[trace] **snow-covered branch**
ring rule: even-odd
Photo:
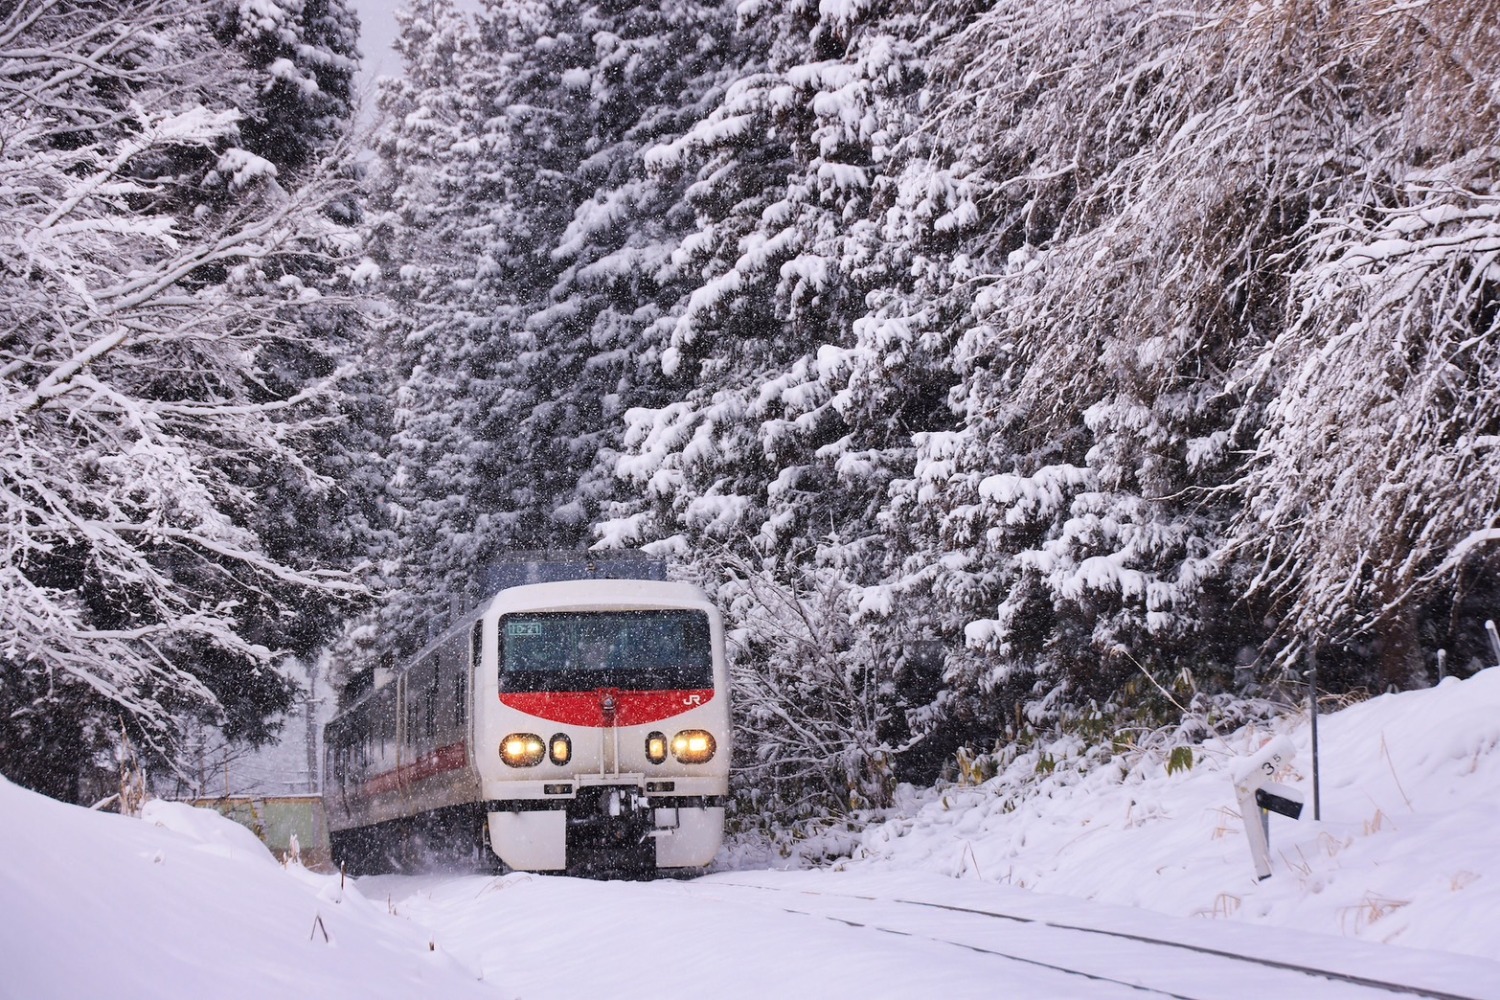
[[[8,7],[0,21],[0,304],[0,622],[7,638],[0,656],[8,704],[48,714],[82,746],[119,728],[94,724],[122,714],[136,733],[169,756],[183,714],[254,728],[285,694],[273,662],[301,603],[348,601],[362,590],[347,574],[299,557],[266,526],[291,516],[290,495],[328,493],[329,482],[311,469],[308,446],[328,425],[348,371],[320,355],[319,335],[355,309],[335,285],[355,240],[332,211],[353,192],[345,170],[335,162],[298,163],[295,173],[246,148],[258,85],[253,65],[216,37],[209,5],[175,0],[120,5],[41,2]],[[35,767],[80,768],[87,761],[75,758]]]

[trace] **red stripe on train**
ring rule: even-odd
[[[628,691],[603,689],[586,692],[504,692],[499,695],[501,703],[511,708],[548,721],[575,726],[599,727],[611,724],[611,707],[613,711],[613,724],[620,726],[642,725],[671,718],[708,703],[715,696],[712,689],[657,691]]]
[[[382,794],[454,770],[467,766],[466,744],[463,740],[437,749],[409,763],[400,765],[394,769],[371,777],[358,787],[358,793],[364,795]]]

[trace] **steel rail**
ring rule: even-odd
[[[819,918],[853,927],[877,931],[905,937],[958,947],[971,951],[1070,975],[1082,977],[1094,981],[1118,985],[1146,993],[1181,1000],[1201,1000],[1194,997],[1082,970],[1054,964],[1023,956],[982,947],[945,938],[934,937],[857,921],[842,917],[783,907],[782,912]],[[844,898],[866,898],[851,896]]]
[[[718,881],[709,884],[761,890],[786,894],[798,894],[874,902],[885,902],[947,911],[1004,920],[1064,931],[1099,935],[1196,953],[1388,992],[1441,1000],[1482,1000],[1475,997],[1300,964],[1276,959],[1245,955],[1213,947],[1157,938],[1135,933],[1057,922],[1044,919],[928,901],[801,889],[786,889],[770,886]],[[985,950],[959,942],[945,942],[979,951]],[[1020,961],[1044,964],[1030,959],[1015,958]],[[1064,970],[1082,975],[1089,975],[1076,970]],[[824,915],[828,919],[841,920],[837,917]]]

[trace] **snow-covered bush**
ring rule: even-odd
[[[896,680],[900,643],[854,627],[851,618],[852,591],[835,573],[766,561],[757,567],[731,556],[729,574],[717,595],[734,627],[730,636],[737,767],[737,812],[746,826],[772,819],[778,822],[888,804],[895,781],[895,757],[905,748],[895,743]]]

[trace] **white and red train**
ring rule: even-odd
[[[351,704],[325,727],[325,804],[334,857],[359,872],[399,865],[416,853],[460,853],[480,843],[513,870],[642,870],[699,867],[711,862],[721,844],[731,746],[723,629],[719,613],[700,590],[687,584],[649,580],[587,579],[509,587],[423,650],[391,679]]]

